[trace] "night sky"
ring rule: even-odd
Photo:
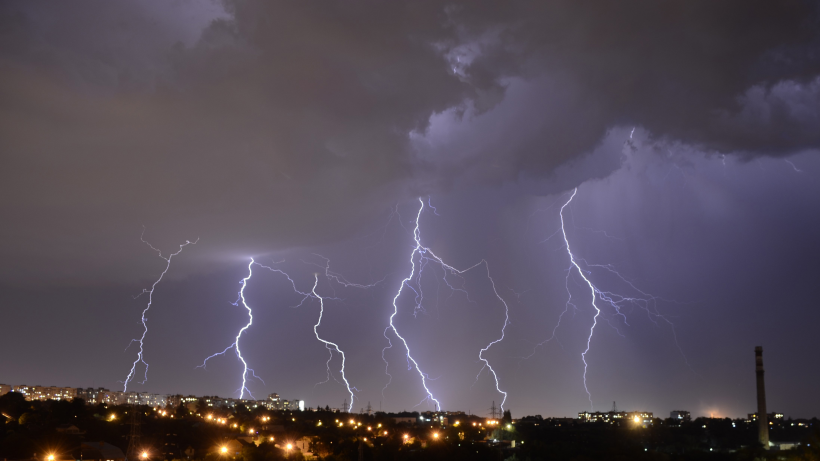
[[[820,416],[820,302],[820,8],[808,0],[537,2],[269,1],[265,0],[25,1],[0,3],[0,383],[122,388],[137,353],[146,294],[167,265],[143,240],[169,255],[190,239],[153,292],[144,345],[148,382],[141,364],[128,390],[239,397],[244,367],[232,350],[197,369],[206,357],[229,346],[249,318],[243,305],[234,305],[251,257],[293,278],[255,266],[244,293],[254,321],[240,339],[241,354],[262,380],[250,379],[246,387],[257,399],[272,394],[338,408],[348,396],[340,372],[341,356],[330,353],[314,335],[320,301],[297,294],[313,289],[325,299],[319,334],[345,352],[345,376],[356,389],[355,412],[369,404],[387,411],[434,409],[399,339],[388,328],[395,295],[414,266],[415,276],[397,297],[395,324],[443,408],[485,414],[504,399],[478,352],[505,334],[485,352],[513,415],[571,416],[591,408],[653,411],[690,410],[694,415],[739,416],[756,411],[753,346],[763,346],[769,409],[794,417]],[[417,214],[421,243],[453,268],[471,270],[458,277],[434,262],[411,261]],[[583,273],[598,289],[598,317]],[[561,230],[561,215],[571,251],[582,272],[572,265]],[[585,381],[582,358],[594,322]],[[622,300],[617,310],[602,297]]]

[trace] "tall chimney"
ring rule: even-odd
[[[763,358],[762,359],[763,348],[760,346],[755,347],[756,369],[757,397],[757,416],[759,437],[759,441],[765,450],[769,448],[769,437],[768,420],[766,403],[764,377]]]

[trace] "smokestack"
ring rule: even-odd
[[[764,377],[763,358],[762,359],[763,348],[760,346],[755,347],[756,371],[757,395],[757,401],[758,407],[757,414],[759,438],[759,442],[763,445],[764,449],[769,449],[769,437],[768,420],[766,403]]]

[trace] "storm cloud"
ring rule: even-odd
[[[319,243],[347,236],[362,222],[396,201],[445,190],[457,184],[500,184],[526,177],[546,177],[557,167],[594,150],[611,128],[641,126],[654,136],[723,153],[785,155],[818,145],[817,10],[810,2],[620,2],[592,7],[574,2],[476,2],[456,3],[312,2],[120,3],[5,2],[2,14],[2,121],[4,240],[4,277],[26,277],[32,255],[53,263],[71,255],[47,242],[70,241],[83,252],[100,245],[114,258],[125,257],[111,235],[132,233],[143,224],[174,241],[199,236],[223,252],[258,252]]]

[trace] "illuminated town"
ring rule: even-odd
[[[513,418],[509,411],[499,411],[493,403],[487,416],[454,411],[385,413],[368,409],[354,415],[339,408],[306,406],[304,400],[282,400],[276,393],[263,400],[115,392],[109,390],[2,384],[0,399],[5,437],[0,439],[0,447],[14,458],[41,461],[96,460],[102,461],[149,460],[201,460],[205,461],[303,459],[341,460],[346,459],[529,459],[546,448],[555,453],[568,452],[570,439],[577,454],[580,440],[589,456],[602,453],[679,455],[705,453],[744,456],[754,454],[760,445],[756,443],[758,420],[756,412],[743,419],[692,417],[689,411],[677,410],[662,418],[646,411],[619,411],[616,405],[608,412],[579,412],[577,418],[534,415]],[[799,454],[811,449],[810,435],[819,427],[818,419],[787,419],[782,413],[769,413],[770,452]]]

